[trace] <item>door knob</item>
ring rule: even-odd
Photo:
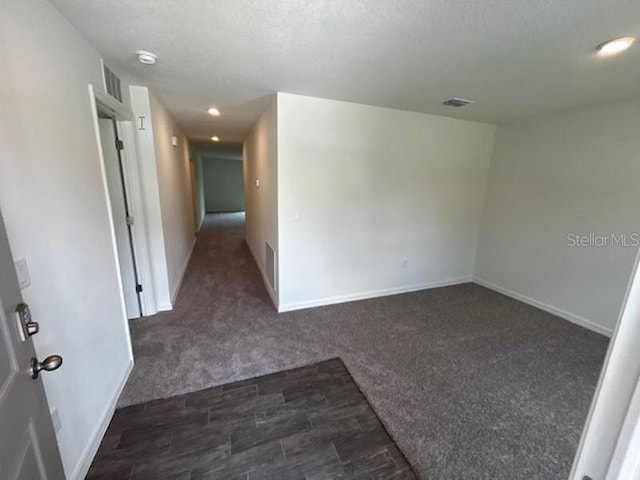
[[[31,358],[30,368],[33,379],[38,379],[39,373],[43,370],[48,371],[52,371],[58,369],[61,365],[63,361],[62,357],[58,355],[52,355],[45,358],[43,362],[39,362],[36,357]]]

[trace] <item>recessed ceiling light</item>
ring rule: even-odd
[[[213,136],[212,135],[211,140],[215,142],[219,142],[219,140],[220,140],[218,136]]]
[[[635,37],[629,36],[625,37],[622,37],[610,40],[602,44],[597,47],[598,55],[603,56],[610,56],[615,55],[629,48],[635,41]]]
[[[155,64],[157,60],[157,56],[153,53],[147,51],[141,50],[139,50],[135,52],[140,63],[147,65],[151,65]]]
[[[220,116],[220,112],[219,109],[215,108],[216,107],[212,107],[208,109],[208,113],[213,116]]]

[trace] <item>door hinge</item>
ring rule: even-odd
[[[126,220],[127,225],[131,226],[134,225],[134,218],[130,216],[128,216],[127,215]]]
[[[122,140],[118,139],[115,140],[115,145],[117,150],[122,151],[124,148],[124,144]]]
[[[135,288],[137,293],[141,293],[143,290],[143,288],[141,284],[137,284]]]

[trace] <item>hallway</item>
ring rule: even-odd
[[[274,309],[243,237],[242,219],[228,214],[224,217],[208,216],[198,238],[174,311],[131,322],[136,365],[120,400],[120,406],[131,405],[340,357],[400,448],[421,475],[430,479],[556,479],[567,478],[607,346],[607,338],[474,284],[463,285],[279,314]]]

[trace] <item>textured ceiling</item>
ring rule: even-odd
[[[595,45],[620,35],[640,35],[640,0],[195,0],[51,0],[54,4],[102,54],[107,62],[151,88],[191,139],[206,140],[215,133],[224,141],[240,141],[266,105],[267,95],[280,91],[491,122],[501,122],[557,109],[640,95],[640,41],[619,57],[603,59],[594,56]],[[138,64],[133,52],[141,48],[158,54],[158,64],[150,67]],[[454,96],[473,99],[476,103],[458,110],[442,106],[442,101]],[[216,119],[205,113],[210,104],[218,106],[224,115]]]

